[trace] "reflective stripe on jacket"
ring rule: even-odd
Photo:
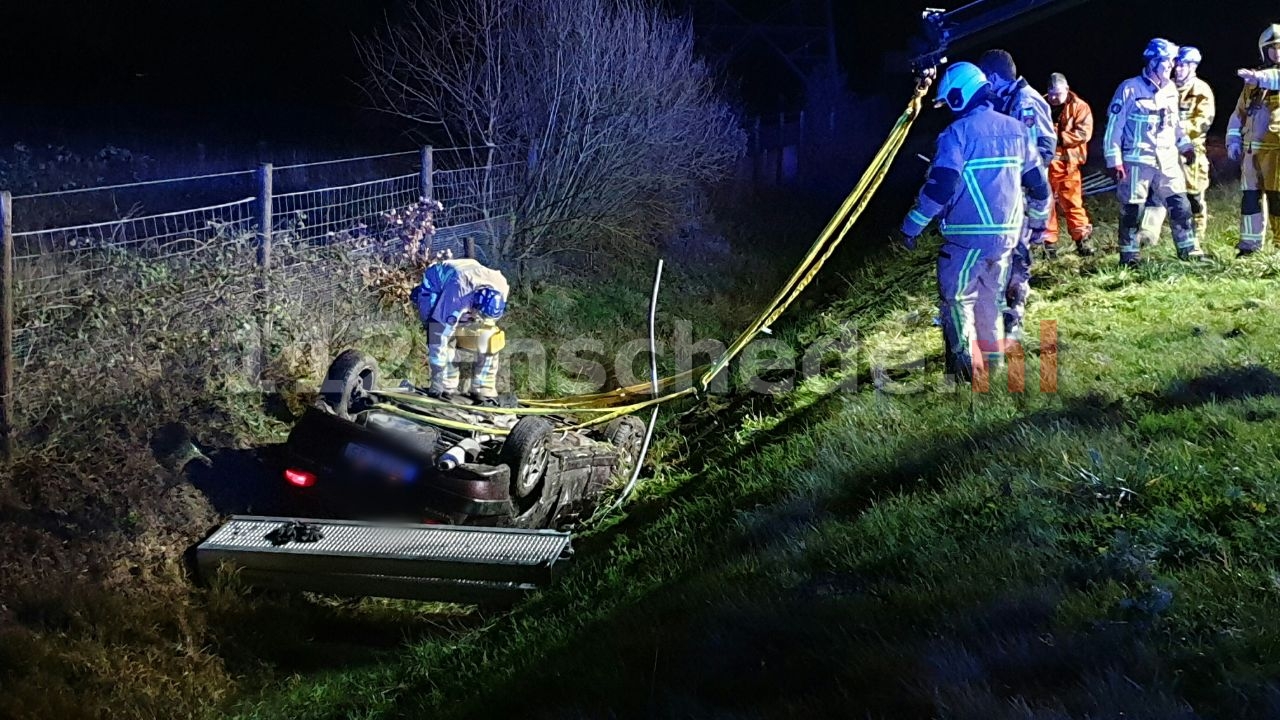
[[[1271,68],[1258,71],[1260,76],[1259,81],[1261,85],[1264,89],[1275,91],[1280,91],[1280,68]]]
[[[1246,86],[1242,92],[1229,122],[1227,136],[1228,142],[1239,140],[1251,152],[1280,149],[1280,92],[1259,87]]]
[[[1180,101],[1180,118],[1184,131],[1200,153],[1204,153],[1207,133],[1216,116],[1215,101],[1214,95],[1207,83],[1197,77],[1185,86],[1178,88]]]
[[[1022,233],[1025,217],[1040,221],[1047,219],[1049,199],[1046,175],[1038,154],[1032,147],[1024,125],[996,111],[988,105],[983,105],[956,120],[939,135],[930,177],[956,177],[953,187],[944,188],[945,197],[939,197],[938,189],[926,184],[903,224],[903,233],[915,237],[935,218],[941,217],[941,231],[948,241],[968,248],[1006,250],[1013,247]],[[1029,173],[1044,184],[1043,200],[1024,199],[1023,185]]]
[[[1165,169],[1180,168],[1179,154],[1194,147],[1183,130],[1180,121],[1179,98],[1175,84],[1170,80],[1159,87],[1144,75],[1125,80],[1118,88],[1109,107],[1108,120],[1104,138],[1104,157],[1108,167],[1117,167],[1123,162]]]
[[[1054,159],[1057,142],[1057,135],[1052,118],[1051,110],[1045,98],[1029,86],[1025,79],[1020,78],[1002,90],[995,93],[995,108],[1002,113],[1022,123],[1029,133],[1032,146],[1039,154],[1045,167]]]

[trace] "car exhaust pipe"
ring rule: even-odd
[[[439,470],[447,472],[478,456],[481,449],[480,443],[472,438],[464,438],[440,456],[436,464]]]

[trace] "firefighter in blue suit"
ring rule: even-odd
[[[460,375],[454,360],[456,348],[462,340],[476,353],[471,382],[471,399],[475,404],[496,405],[498,361],[503,336],[495,322],[504,315],[509,286],[501,272],[484,266],[474,259],[449,259],[433,262],[424,272],[421,284],[416,287],[412,296],[428,336],[428,362],[431,372],[428,396],[449,401],[459,391]]]
[[[1029,223],[1033,242],[1042,239],[1051,199],[1046,171],[1023,123],[998,112],[989,104],[991,85],[977,65],[960,62],[950,67],[939,82],[937,104],[946,104],[956,118],[938,137],[936,153],[927,180],[901,228],[903,243],[913,250],[918,236],[937,217],[944,240],[937,264],[941,324],[946,348],[947,372],[963,382],[1002,362],[1006,342],[1001,313],[1011,254]]]
[[[1111,102],[1103,145],[1106,164],[1117,181],[1117,193],[1122,209],[1119,225],[1120,262],[1129,267],[1140,263],[1139,233],[1145,206],[1149,197],[1166,206],[1178,255],[1181,260],[1192,260],[1204,257],[1198,245],[1182,162],[1195,163],[1195,147],[1180,121],[1180,98],[1171,74],[1180,47],[1167,40],[1155,37],[1143,52],[1146,63],[1142,74],[1124,81],[1118,88]]]
[[[1006,50],[993,49],[983,53],[977,64],[991,84],[991,103],[997,111],[1014,119],[1023,125],[1033,149],[1038,153],[1047,172],[1056,155],[1057,132],[1048,101],[1019,75],[1013,58]],[[1027,299],[1030,293],[1031,268],[1033,264],[1030,245],[1041,243],[1043,233],[1033,233],[1029,222],[1010,257],[1010,265],[1005,294],[1004,328],[1009,337],[1020,338]]]

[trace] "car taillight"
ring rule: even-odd
[[[285,478],[289,484],[295,487],[304,488],[312,487],[316,482],[316,478],[315,474],[302,470],[290,468],[284,471]]]

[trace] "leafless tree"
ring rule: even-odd
[[[411,4],[373,36],[357,44],[367,71],[366,89],[375,107],[414,122],[457,145],[494,148],[500,157],[523,163],[514,211],[515,230],[497,251],[508,262],[606,246],[621,251],[656,237],[676,224],[678,209],[687,195],[726,176],[746,143],[732,110],[720,97],[713,73],[694,53],[691,25],[667,16],[644,0],[450,0]]]

